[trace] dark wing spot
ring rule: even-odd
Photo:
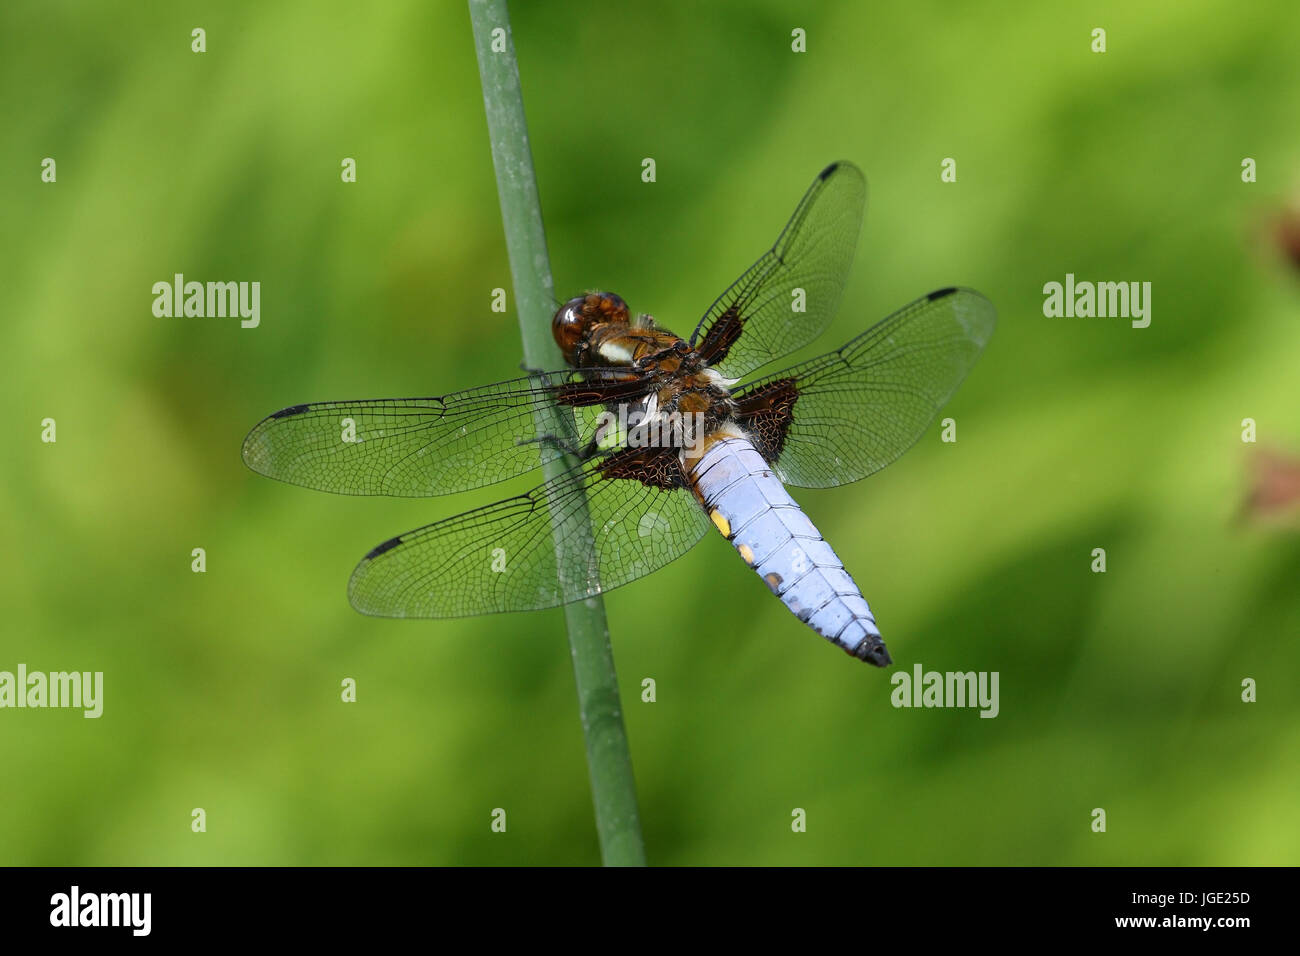
[[[745,318],[740,315],[737,304],[733,303],[714,321],[705,334],[697,348],[698,353],[705,362],[711,365],[717,365],[725,358],[731,348],[743,333]]]
[[[773,381],[738,397],[735,418],[748,431],[755,446],[766,462],[770,464],[777,462],[784,445],[798,397],[798,387],[796,378],[788,378]]]
[[[270,417],[272,419],[279,419],[288,417],[306,412],[311,407],[305,403],[285,408],[275,412]]]
[[[834,173],[836,169],[840,166],[840,162],[837,161],[827,166],[818,176],[819,180],[825,180]]]
[[[927,301],[933,301],[944,298],[957,292],[958,291],[956,287],[949,287],[931,292],[927,297]]]
[[[602,477],[610,479],[636,480],[648,487],[670,489],[686,487],[686,480],[682,471],[677,450],[669,446],[660,447],[629,448],[612,455],[598,466]]]
[[[378,545],[365,555],[365,560],[370,560],[394,548],[401,543],[402,539],[400,535],[386,541]]]

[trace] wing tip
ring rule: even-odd
[[[247,468],[257,474],[273,478],[263,466],[265,447],[260,431],[262,426],[258,425],[253,428],[245,438],[241,446],[241,460]]]
[[[973,289],[962,289],[968,298],[968,302],[975,308],[965,310],[965,315],[960,319],[974,341],[983,349],[990,340],[997,325],[997,310],[992,301],[981,293]]]
[[[818,175],[818,181],[824,181],[828,179],[837,172],[841,170],[850,171],[856,174],[860,178],[865,180],[865,176],[860,168],[854,163],[848,160],[837,160],[827,165]]]
[[[991,300],[977,290],[967,287],[949,286],[934,291],[928,294],[923,301],[928,303],[943,300],[960,293],[963,298],[953,309],[953,314],[971,340],[983,349],[991,338],[997,323],[997,311]]]
[[[388,551],[398,546],[402,540],[401,535],[389,539],[372,548],[358,563],[350,576],[347,587],[348,602],[354,610],[365,616],[385,618],[404,615],[393,613],[389,608],[379,606],[370,598],[364,597],[361,592],[362,581],[371,569],[373,560]]]
[[[265,417],[254,426],[245,437],[241,447],[241,457],[245,465],[254,472],[268,477],[277,478],[263,465],[270,452],[266,436],[266,430],[270,423],[305,412],[311,406],[304,404],[298,404],[281,409]]]

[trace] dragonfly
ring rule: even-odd
[[[382,617],[449,618],[549,608],[584,599],[644,577],[681,556],[715,529],[802,623],[852,656],[883,668],[893,663],[869,605],[843,563],[786,488],[827,488],[861,480],[893,462],[920,438],[973,366],[995,329],[995,309],[987,298],[969,288],[941,288],[903,307],[836,350],[759,378],[752,374],[806,345],[824,331],[838,310],[862,228],[867,199],[867,180],[854,164],[837,161],[818,174],[774,244],[709,306],[688,339],[680,337],[610,292],[589,292],[566,301],[553,315],[552,330],[567,367],[435,397],[316,402],[282,408],[255,425],[243,443],[242,459],[254,472],[289,483],[339,494],[420,497],[459,493],[536,470],[548,455],[569,465],[530,491],[394,536],[368,551],[351,575],[347,594],[356,611]]]

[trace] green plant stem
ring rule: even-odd
[[[564,363],[550,333],[553,288],[506,1],[502,0],[469,0],[469,4],[526,365],[531,368],[558,368]],[[645,859],[633,774],[603,603],[599,595],[564,606],[584,734],[598,834],[604,865],[645,865]],[[575,541],[555,524],[557,567],[575,567],[593,553],[590,524],[585,510],[575,518],[586,541]],[[576,464],[576,460],[553,449],[543,453],[544,472],[548,481]],[[551,408],[547,421],[539,422],[539,432],[576,438],[572,424]]]

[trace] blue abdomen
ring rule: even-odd
[[[712,521],[753,569],[802,622],[850,654],[883,667],[892,663],[867,602],[837,556],[751,443],[743,437],[730,437],[714,442],[692,469],[691,477]]]

